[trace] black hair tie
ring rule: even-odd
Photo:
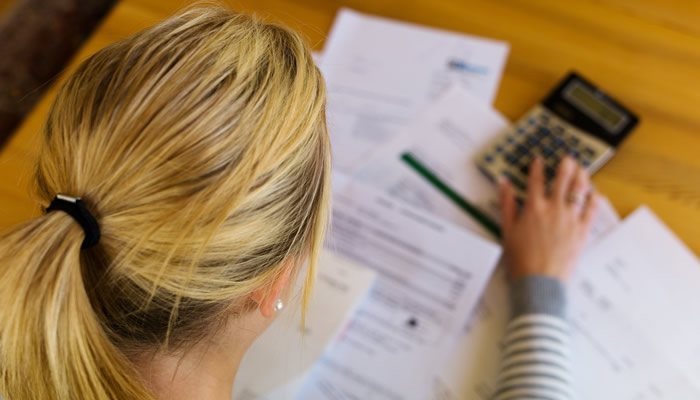
[[[95,246],[99,241],[101,236],[99,226],[96,220],[86,207],[80,198],[76,198],[60,194],[57,194],[45,212],[48,213],[57,210],[64,211],[70,215],[80,224],[84,231],[85,237],[81,247],[83,249]]]

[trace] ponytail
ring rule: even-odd
[[[145,356],[159,353],[176,354],[216,333],[216,329],[247,311],[249,295],[271,283],[289,259],[301,260],[309,254],[304,305],[308,299],[326,224],[330,184],[331,153],[324,112],[326,103],[324,81],[301,37],[287,29],[221,8],[195,8],[104,48],[83,62],[59,89],[45,125],[34,178],[37,198],[45,205],[59,193],[82,196],[97,219],[102,236],[95,247],[80,249],[86,237],[81,225],[65,212],[50,212],[0,234],[0,395],[7,400],[154,399],[135,364]]]
[[[81,250],[84,234],[80,226],[68,215],[62,212],[53,212],[29,221],[6,232],[0,238],[0,356],[0,394],[8,400],[21,399],[149,399],[153,398],[138,381],[132,366],[124,356],[110,341],[91,306],[83,271],[93,249]]]

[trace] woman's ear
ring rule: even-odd
[[[295,259],[293,257],[289,257],[285,263],[281,272],[275,279],[270,286],[262,287],[251,293],[250,298],[259,305],[258,307],[262,315],[266,318],[271,318],[275,313],[274,309],[278,300],[281,300],[285,287],[290,283],[290,279],[295,263]]]

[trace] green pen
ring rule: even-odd
[[[456,192],[416,159],[412,154],[407,152],[401,155],[401,159],[422,176],[438,190],[450,199],[456,205],[475,219],[480,224],[497,238],[501,240],[501,231],[500,226],[487,215],[469,202],[463,197]]]

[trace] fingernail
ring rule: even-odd
[[[574,166],[575,161],[571,155],[567,154],[563,159],[563,162],[568,166],[566,167],[570,167]]]

